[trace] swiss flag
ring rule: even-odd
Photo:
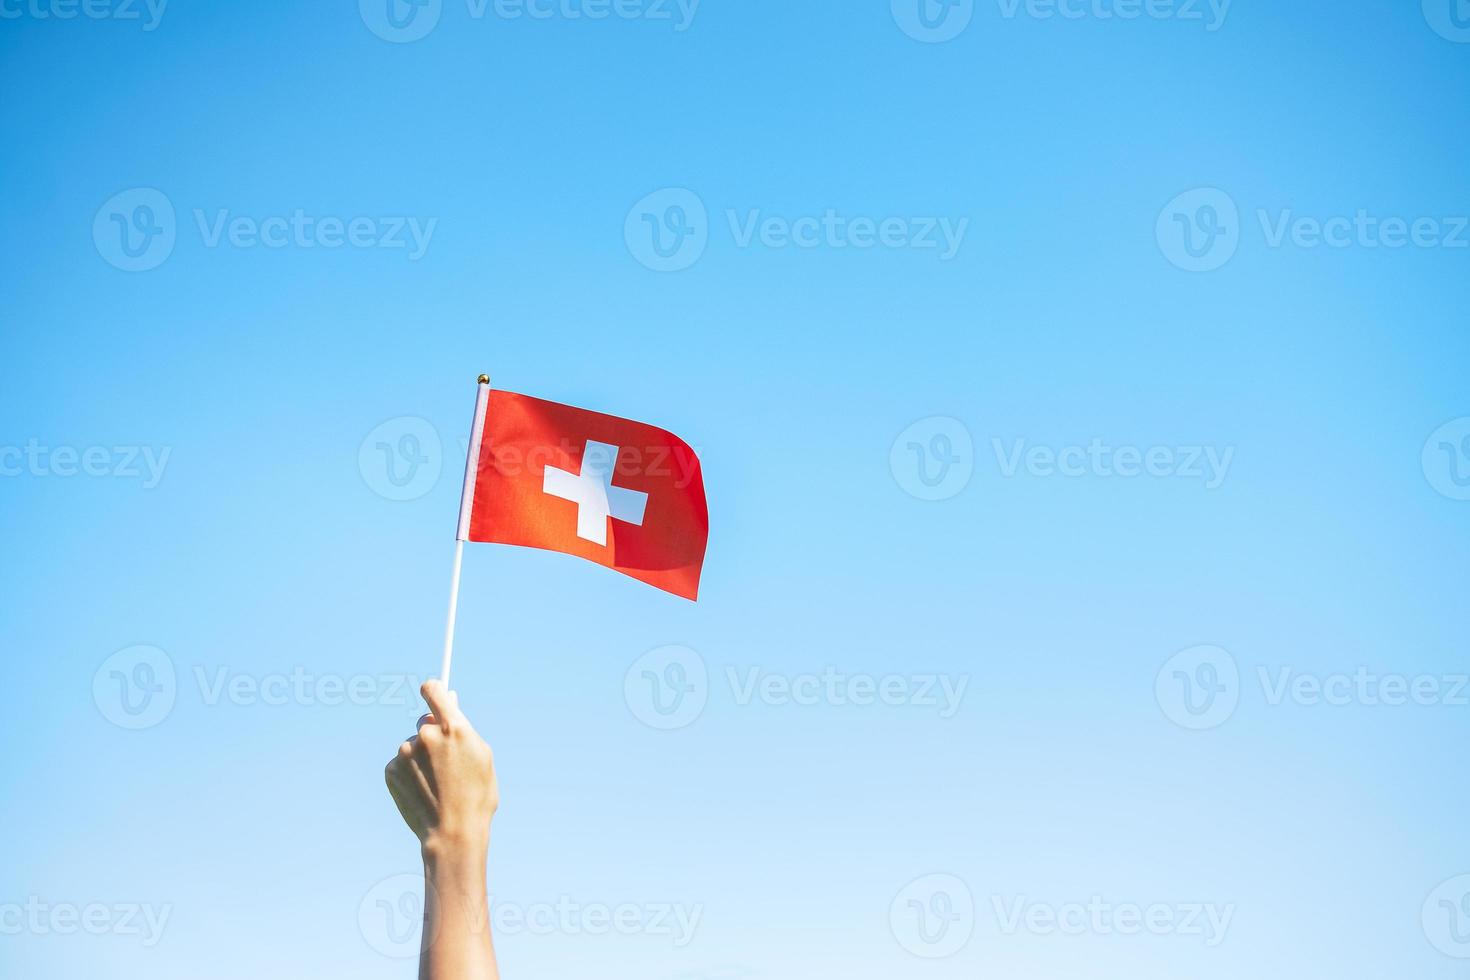
[[[458,530],[458,539],[533,547],[580,556],[692,601],[696,599],[708,534],[708,515],[699,460],[692,449],[677,436],[653,426],[480,385]]]

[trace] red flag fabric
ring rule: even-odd
[[[531,547],[576,555],[691,600],[696,600],[708,534],[708,514],[699,459],[684,441],[663,429],[637,422],[482,386],[472,435],[459,532],[459,539]]]

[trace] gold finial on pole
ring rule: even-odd
[[[478,377],[478,384],[483,385],[488,385],[490,382],[489,376],[485,374],[480,374]]]

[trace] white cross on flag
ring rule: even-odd
[[[580,473],[574,473],[549,465],[544,470],[543,492],[573,502],[578,505],[577,536],[600,545],[605,545],[609,518],[636,525],[642,525],[648,498],[648,493],[613,485],[614,472],[619,455],[619,447],[589,440],[583,453]]]

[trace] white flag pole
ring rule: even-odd
[[[440,677],[446,688],[448,688],[452,659],[459,587],[464,541],[456,540],[451,587]]]
[[[464,542],[468,539],[478,473],[482,439],[490,389],[488,375],[481,374],[478,378],[477,397],[467,455],[460,514],[457,528],[451,587],[440,677],[445,687],[449,687]]]

